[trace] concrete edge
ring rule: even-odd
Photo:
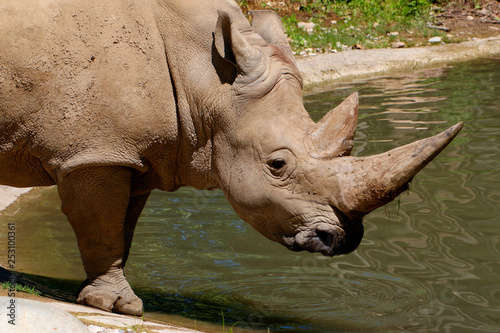
[[[138,327],[148,332],[155,333],[171,333],[175,332],[184,333],[194,333],[199,331],[167,324],[158,322],[142,317],[136,317],[107,312],[82,305],[61,302],[59,301],[48,301],[49,304],[73,315],[86,325],[92,330],[94,325],[94,328],[100,331],[104,329],[106,333],[110,332],[118,332],[118,330],[125,330],[128,328]]]
[[[41,320],[49,314],[60,329],[65,320],[64,312],[69,314],[89,329],[89,333],[109,333],[138,332],[161,333],[201,333],[202,331],[188,328],[175,324],[157,321],[149,318],[137,317],[114,313],[107,312],[102,310],[82,305],[55,300],[42,296],[33,295],[17,292],[15,297],[8,297],[5,291],[0,290],[0,301],[10,300],[14,299],[15,309],[15,326],[18,331],[26,328],[30,321],[35,320]],[[25,309],[33,309],[39,308],[43,311],[36,313],[26,313]],[[0,322],[0,332],[6,326],[8,322],[3,319]],[[48,306],[44,308],[35,304],[45,304]],[[58,311],[47,311],[51,308],[56,308]],[[5,308],[0,313],[5,317]],[[26,308],[26,304],[34,305]]]
[[[10,205],[16,201],[20,196],[30,191],[33,188],[19,188],[11,187],[3,185],[0,185],[0,212],[4,210]]]
[[[385,73],[393,71],[412,70],[428,66],[442,66],[449,63],[466,61],[484,57],[490,57],[500,54],[500,36],[454,44],[398,49],[384,49],[352,50],[335,53],[297,58],[298,67],[303,76],[305,87],[329,81],[351,77]]]

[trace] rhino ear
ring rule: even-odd
[[[281,19],[277,13],[273,11],[267,10],[254,10],[256,11],[249,11],[252,16],[252,29],[264,39],[267,43],[272,44],[277,44],[288,45],[287,37],[285,33]]]
[[[230,62],[243,74],[248,74],[261,68],[264,62],[263,55],[257,48],[251,46],[240,32],[234,26],[231,16],[225,11],[218,10],[218,18],[214,35],[214,43],[218,53],[221,57]]]

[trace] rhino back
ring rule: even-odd
[[[177,148],[178,128],[175,101],[163,42],[154,20],[156,6],[148,1],[102,1],[98,2],[55,0],[22,1],[0,1],[0,163],[3,167],[0,177],[0,182],[16,186],[46,185],[55,182],[57,172],[66,172],[89,165],[113,164],[130,166],[145,173],[155,161],[161,160],[164,168],[174,168]]]

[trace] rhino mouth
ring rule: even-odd
[[[315,228],[301,231],[294,236],[289,238],[287,247],[293,251],[307,251],[313,253],[318,252],[326,256],[335,256],[349,253],[355,250],[359,245],[362,239],[364,232],[363,224],[359,221],[353,221],[349,219],[343,214],[333,207],[332,207],[340,221],[340,225],[334,225],[323,222],[315,223]]]

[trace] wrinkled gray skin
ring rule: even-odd
[[[225,0],[137,0],[70,1],[64,0],[0,0],[0,184],[20,187],[57,185],[64,212],[75,231],[87,278],[78,297],[78,302],[106,310],[138,315],[143,311],[142,301],[134,294],[123,274],[137,220],[152,189],[174,191],[183,185],[202,189],[222,189],[239,216],[268,238],[294,250],[306,250],[331,256],[351,252],[358,246],[363,234],[362,216],[394,199],[418,171],[441,151],[461,129],[461,123],[438,135],[376,156],[356,158],[349,157],[357,122],[357,95],[353,95],[315,125],[303,107],[301,78],[278,17],[273,12],[255,12],[251,27],[235,3]]]

